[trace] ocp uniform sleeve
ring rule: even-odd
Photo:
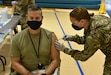
[[[16,3],[14,12],[22,15],[23,16],[27,15],[26,14],[26,10],[27,11],[29,5],[34,4],[35,4],[35,1],[33,0],[18,0]]]
[[[94,31],[92,32],[91,33],[86,39],[86,41],[84,45],[84,50],[80,51],[79,50],[75,50],[74,54],[71,56],[76,60],[78,60],[85,61],[93,55],[100,47],[101,43],[100,44],[101,39],[99,37],[95,37],[100,35],[100,34],[96,32],[95,34],[95,31]]]
[[[16,5],[22,7],[26,6],[28,4],[29,0],[19,0],[21,1],[17,1]]]
[[[76,34],[77,35],[73,36],[72,42],[73,41],[79,44],[84,44],[85,42],[84,36],[80,36]]]
[[[23,7],[31,4],[33,4],[36,2],[34,0],[22,0],[18,1],[18,4],[16,5],[23,6]]]
[[[31,4],[35,4],[35,0],[29,0],[29,4],[28,2],[29,6]]]

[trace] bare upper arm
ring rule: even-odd
[[[60,52],[56,49],[54,44],[57,39],[56,35],[54,34],[52,34],[52,41],[51,54],[52,60],[55,59],[60,60]]]

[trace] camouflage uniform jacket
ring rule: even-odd
[[[35,0],[16,0],[14,13],[21,14],[23,16],[25,16],[28,8],[28,5],[34,4],[35,2]]]
[[[73,36],[73,41],[74,41],[80,44],[84,44],[84,50],[81,51],[77,50],[74,51],[74,55],[73,53],[72,56],[74,59],[84,61],[91,57],[99,48],[106,56],[105,63],[105,65],[110,66],[111,66],[111,19],[104,16],[96,15],[92,17],[90,21],[90,23],[88,29],[84,31],[84,36],[81,37],[77,35],[75,36]]]

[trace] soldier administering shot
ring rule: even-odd
[[[72,24],[72,28],[77,29],[75,30],[79,30],[83,28],[84,28],[84,36],[80,36],[76,34],[75,36],[69,35],[65,35],[63,38],[64,41],[73,41],[78,43],[79,44],[84,44],[84,50],[81,51],[73,49],[71,50],[68,48],[67,48],[62,44],[58,41],[55,42],[55,45],[58,50],[62,51],[67,54],[72,55],[70,56],[76,60],[86,61],[87,60],[92,56],[93,56],[95,52],[99,49],[101,50],[106,57],[105,60],[104,66],[104,70],[103,75],[111,75],[111,18],[105,17],[107,16],[99,15],[90,15],[87,10],[86,8],[82,7],[77,7],[73,9],[70,13],[70,20]]]

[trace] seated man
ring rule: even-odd
[[[43,15],[42,17],[42,12],[41,8],[35,5],[30,5],[28,8],[26,16],[28,26],[29,27],[25,29],[14,36],[12,41],[10,53],[11,57],[12,68],[13,68],[15,72],[12,74],[10,75],[53,75],[53,71],[54,72],[56,68],[60,66],[60,54],[58,50],[57,51],[54,45],[54,41],[58,39],[57,38],[56,35],[52,32],[41,27],[40,26],[42,25]],[[43,69],[46,71],[34,72],[35,71],[40,70]]]

